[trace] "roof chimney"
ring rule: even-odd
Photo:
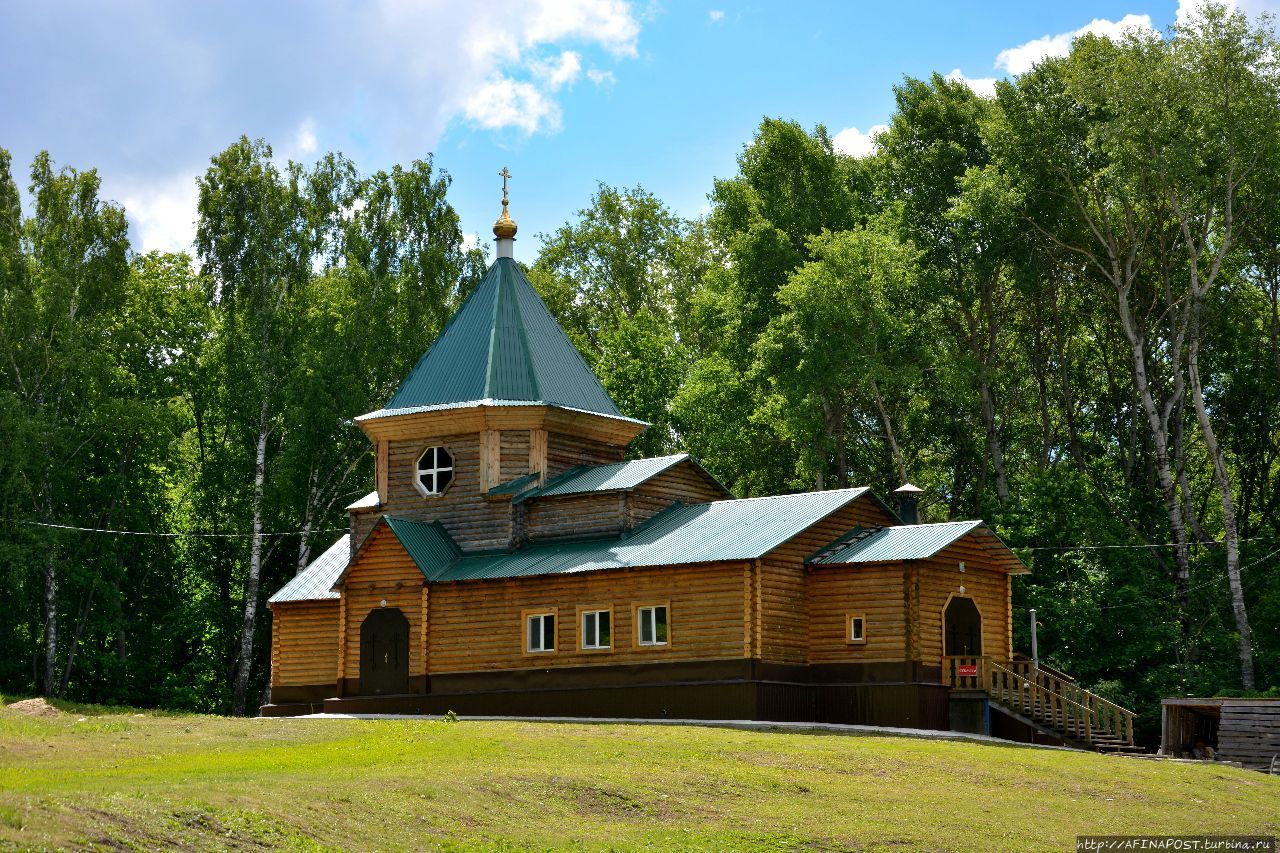
[[[918,496],[924,491],[908,482],[904,484],[893,492],[897,499],[898,514],[903,525],[913,525],[919,523],[918,508]]]
[[[496,258],[513,258],[514,240],[517,230],[517,225],[508,213],[508,195],[507,182],[511,175],[505,166],[499,174],[503,179],[502,211],[500,216],[493,226],[493,231],[496,238]]]

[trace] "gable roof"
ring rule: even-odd
[[[690,456],[686,452],[667,456],[633,460],[613,464],[576,466],[549,480],[543,487],[522,492],[512,499],[515,504],[534,498],[574,495],[598,492],[629,491],[658,475],[686,461],[693,465],[696,470],[725,494],[729,494],[728,490]]]
[[[545,404],[622,419],[621,413],[556,321],[516,263],[510,258],[497,258],[383,409],[362,416],[359,420],[463,406]]]
[[[269,604],[276,603],[300,601],[338,599],[340,594],[332,590],[334,583],[347,566],[350,554],[350,534],[345,534],[267,600]]]
[[[441,565],[450,565],[462,556],[462,552],[439,521],[422,522],[388,516],[384,516],[385,521],[425,577],[431,579],[432,572]]]
[[[673,504],[624,536],[579,541],[535,544],[517,550],[450,557],[447,553],[414,538],[414,528],[426,525],[397,518],[391,528],[429,581],[440,582],[573,573],[630,567],[649,567],[757,559],[868,492],[865,487],[759,498],[720,501],[691,505]],[[400,530],[412,531],[402,538]]]
[[[998,566],[1012,573],[1028,573],[1026,567],[1000,539],[980,520],[896,526],[870,529],[856,528],[806,560],[809,565],[842,565],[891,561],[928,559],[968,535],[975,534]]]

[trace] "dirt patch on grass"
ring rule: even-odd
[[[31,717],[52,718],[57,717],[62,713],[43,698],[36,698],[23,700],[4,706],[5,710],[22,715]]]

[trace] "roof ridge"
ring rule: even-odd
[[[486,351],[486,371],[484,389],[485,399],[492,399],[495,368],[495,351],[498,332],[498,323],[502,303],[504,275],[499,267],[499,273],[496,278],[496,290],[490,315],[489,339]]]
[[[757,496],[745,498],[730,498],[706,503],[710,504],[717,503],[739,503],[744,502],[794,498],[822,494],[833,494],[841,492],[853,492],[864,493],[869,491],[871,487],[863,486],[857,487],[848,487],[841,489],[826,489],[813,491],[789,493],[777,495]]]
[[[542,394],[536,371],[533,367],[533,354],[530,348],[520,300],[516,294],[513,292],[508,294],[511,299],[516,323],[516,330],[523,356],[522,362],[532,389],[532,396],[536,399],[540,399]],[[513,290],[518,284],[512,283],[509,288],[503,290]],[[504,274],[503,280],[504,284],[508,278]]]
[[[977,525],[986,523],[984,520],[978,519],[976,520],[955,520],[940,522],[925,522],[925,523],[893,525],[894,529],[929,527],[937,527],[955,525]]]

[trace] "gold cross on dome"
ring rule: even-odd
[[[499,174],[503,179],[503,204],[505,207],[508,203],[508,192],[507,181],[512,177],[505,165],[503,169]]]

